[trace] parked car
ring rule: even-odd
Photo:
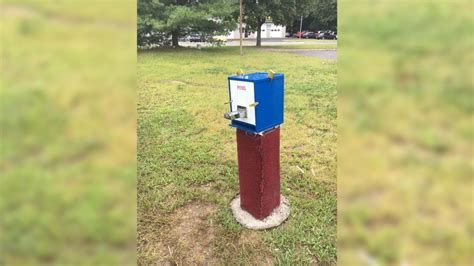
[[[324,31],[318,31],[316,34],[316,39],[323,39],[324,37]]]
[[[312,38],[316,38],[316,36],[315,32],[307,32],[303,34],[302,38],[308,39]]]
[[[212,37],[212,40],[215,42],[221,42],[223,43],[227,42],[227,36],[221,35],[217,36]]]
[[[193,42],[204,42],[205,40],[206,39],[202,36],[198,34],[192,34],[188,35],[185,39],[186,41]]]
[[[324,34],[324,39],[330,39],[332,40],[337,39],[336,34],[334,32],[330,31],[326,32]]]
[[[336,33],[335,35],[334,32],[330,31],[329,31],[319,31],[317,34],[316,39],[337,39]]]
[[[303,35],[304,33],[305,35],[306,31],[301,31],[303,32],[297,32],[292,36],[296,38],[301,38]]]
[[[292,35],[288,32],[286,32],[285,35],[286,38],[288,38]]]

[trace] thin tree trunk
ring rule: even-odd
[[[172,34],[172,46],[175,47],[179,47],[179,38],[178,31],[173,31]]]
[[[257,33],[256,45],[257,47],[261,47],[261,27],[263,24],[263,22],[258,22]]]

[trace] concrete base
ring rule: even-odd
[[[261,230],[275,227],[279,225],[285,221],[288,217],[290,213],[290,208],[289,203],[287,199],[281,195],[280,198],[280,205],[271,212],[269,216],[268,216],[262,220],[259,220],[255,218],[249,213],[240,207],[240,195],[233,199],[230,205],[234,216],[238,222],[248,229],[257,230]]]

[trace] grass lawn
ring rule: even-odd
[[[338,41],[336,40],[328,40],[306,39],[295,39],[291,38],[289,39],[285,39],[285,42],[294,43],[304,43],[302,44],[291,44],[280,46],[275,46],[275,48],[282,47],[282,48],[291,49],[337,49],[337,45]]]
[[[336,40],[329,40],[311,39],[307,39],[301,38],[303,39],[295,38],[288,38],[284,40],[290,42],[296,42],[313,43],[317,43],[321,44],[328,43],[333,43],[338,41]]]
[[[240,58],[238,46],[201,49],[161,49],[138,53],[138,258],[142,265],[167,261],[176,263],[205,262],[229,265],[259,263],[306,264],[311,263],[332,264],[336,263],[336,214],[337,210],[336,191],[336,87],[337,69],[336,62],[283,53],[273,53],[253,48],[244,48],[245,56]],[[287,221],[276,229],[264,231],[252,231],[245,229],[234,220],[228,204],[238,193],[235,131],[222,116],[228,108],[227,76],[233,75],[239,67],[247,73],[271,69],[285,74],[285,120],[281,133],[281,168],[282,194],[290,200],[292,213]]]

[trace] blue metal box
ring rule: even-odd
[[[254,134],[263,132],[273,128],[283,123],[284,117],[284,75],[280,73],[273,74],[273,79],[268,76],[270,74],[263,72],[254,73],[228,77],[230,105],[230,112],[233,113],[239,112],[240,117],[232,119],[231,126],[235,127]]]

